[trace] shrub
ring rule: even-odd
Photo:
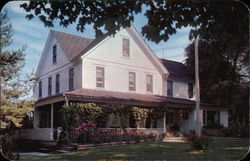
[[[84,122],[76,129],[78,134],[78,142],[81,143],[85,144],[90,142],[91,141],[91,137],[95,134],[96,130],[96,126],[93,122],[89,121],[85,121],[87,122]]]
[[[208,136],[200,136],[200,137],[197,135],[193,133],[189,134],[187,137],[187,141],[191,143],[191,148],[194,150],[201,150],[208,149],[209,143],[213,140]]]
[[[222,129],[224,126],[223,125],[216,122],[215,124],[215,122],[211,122],[211,123],[206,124],[208,125],[203,126],[204,128],[209,129]]]

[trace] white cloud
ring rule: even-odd
[[[20,8],[20,4],[26,3],[30,3],[27,1],[11,1],[9,2],[4,6],[7,7],[8,10],[15,13],[22,14],[27,14],[27,12],[22,8]]]

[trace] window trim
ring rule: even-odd
[[[96,88],[105,88],[105,68],[100,66],[96,66]],[[98,70],[101,70],[102,74],[101,72],[102,77],[99,77],[98,76]],[[101,86],[98,86],[98,84],[101,84]],[[98,78],[102,79],[100,80],[98,80]]]
[[[129,91],[136,91],[136,72],[129,72],[128,75],[128,87]],[[130,75],[133,75],[134,79],[133,77],[133,81],[130,81]],[[131,87],[133,88],[135,89],[131,89]],[[132,83],[134,84],[131,84]]]

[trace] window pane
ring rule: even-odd
[[[167,96],[172,97],[173,95],[173,82],[171,81],[167,81]]]
[[[125,38],[123,38],[122,41],[123,41],[122,46],[123,44],[123,56],[129,56],[130,54],[129,50],[130,52],[130,46],[129,39]]]
[[[192,98],[193,96],[193,85],[194,84],[190,83],[188,85],[188,90],[189,98]]]
[[[69,90],[73,90],[74,88],[74,68],[71,68],[69,71]]]
[[[56,62],[57,54],[57,46],[55,46],[57,45],[53,46],[53,64],[57,63]]]
[[[146,84],[147,92],[153,92],[153,76],[151,75],[147,75],[146,78]]]
[[[96,67],[96,87],[99,87],[104,88],[104,68],[102,67]]]
[[[39,81],[39,98],[43,97],[42,96],[42,81]]]
[[[60,92],[60,74],[57,74],[56,77],[56,94]]]
[[[50,96],[52,93],[52,77],[49,77],[48,80],[48,95]]]
[[[129,90],[134,91],[136,90],[136,76],[134,72],[129,72]]]

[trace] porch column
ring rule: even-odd
[[[54,117],[54,104],[52,102],[51,107],[51,126],[50,126],[53,130],[53,124],[54,120],[53,115]]]
[[[164,111],[163,123],[163,127],[165,133],[166,131],[166,111]]]
[[[50,128],[51,126],[50,139],[53,140],[54,139],[53,134],[54,136],[54,130],[53,126],[54,118],[53,119],[54,113],[54,105],[52,102],[51,107],[51,123]]]

